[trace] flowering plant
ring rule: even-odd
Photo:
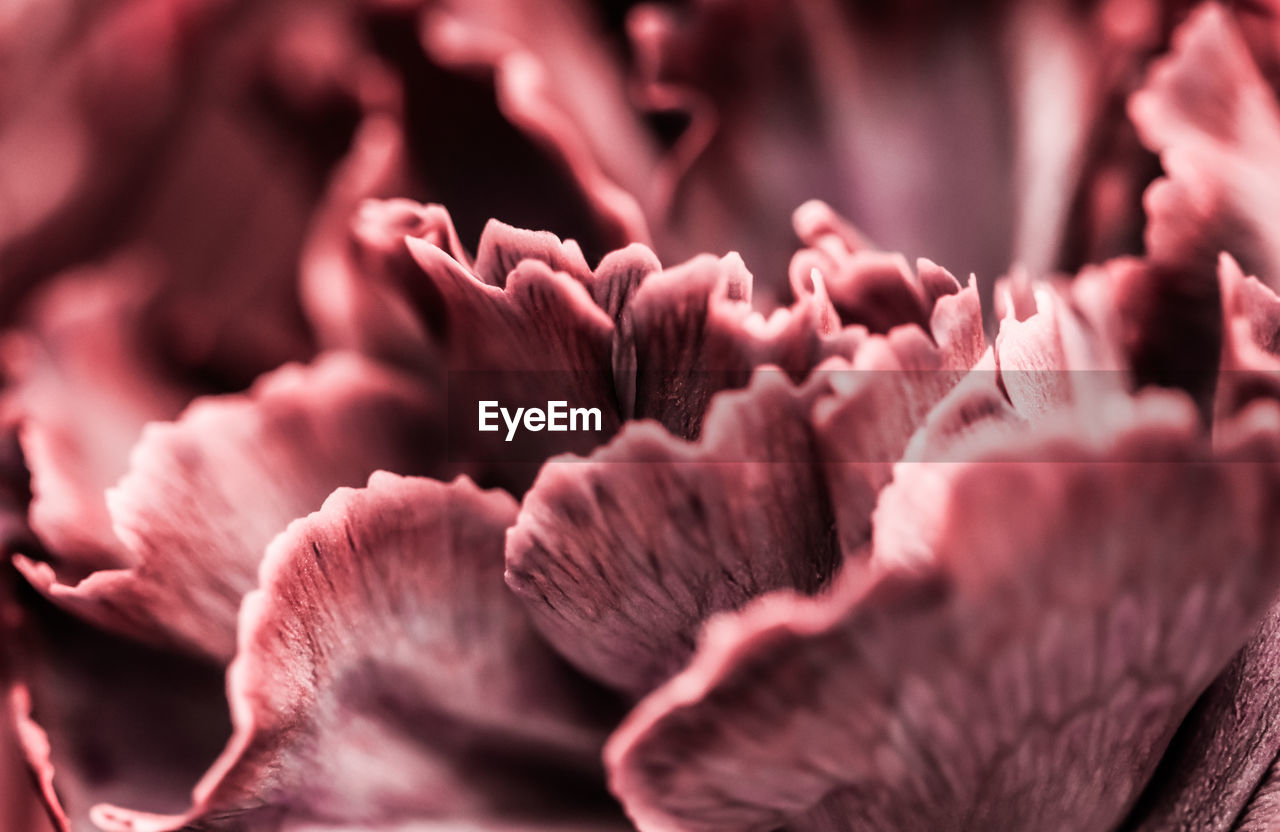
[[[1280,823],[1280,224],[1280,25],[1270,5],[1157,2],[899,4],[708,0],[601,9],[573,0],[113,0],[43,0],[0,11],[0,440],[0,648],[0,816],[4,829],[67,832],[416,832],[428,830],[1263,830]]]

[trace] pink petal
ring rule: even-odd
[[[1258,398],[1280,399],[1280,358],[1267,348],[1272,341],[1268,318],[1275,301],[1275,295],[1255,278],[1246,278],[1233,258],[1224,253],[1219,263],[1218,273],[1224,318],[1220,373],[1215,403],[1215,418],[1222,419],[1236,413]]]
[[[941,485],[931,516],[897,509],[887,491],[877,526],[877,560],[918,564],[913,570],[849,571],[831,595],[811,601],[776,595],[710,629],[691,667],[640,704],[605,750],[613,788],[641,830],[800,830],[984,828],[1111,828],[1122,818],[1186,710],[1253,630],[1280,582],[1280,527],[1269,507],[1279,495],[1280,413],[1272,407],[1261,430],[1247,425],[1227,440],[1222,461],[1208,461],[1189,402],[1163,395],[1148,398],[1099,441],[1082,444],[1075,424],[1011,446],[996,460],[913,468]],[[918,482],[893,487],[909,497],[918,493]]]
[[[588,450],[616,431],[621,419],[613,375],[614,323],[592,299],[591,290],[579,279],[557,270],[542,260],[520,258],[501,288],[484,282],[441,248],[413,236],[406,238],[409,251],[420,269],[401,284],[438,343],[448,375],[452,459],[478,463],[486,481],[522,490],[532,478],[538,463],[555,452]],[[526,434],[519,443],[507,443],[502,432],[481,434],[476,428],[479,402],[492,400],[507,408],[542,406],[553,400],[567,401],[574,407],[600,409],[600,430],[595,432]],[[526,239],[510,234],[507,241]]]
[[[634,417],[656,419],[675,435],[694,440],[698,435],[710,400],[717,391],[745,386],[754,368],[765,363],[779,367],[798,381],[822,361],[832,355],[851,356],[865,334],[860,328],[841,328],[820,276],[798,287],[800,296],[793,306],[777,310],[767,318],[751,310],[752,277],[737,254],[718,259],[706,254],[647,278],[635,293],[628,309],[636,359]]]
[[[1231,828],[1232,832],[1266,832],[1273,829],[1280,818],[1280,765],[1273,763],[1265,778],[1258,786],[1243,814]]]
[[[142,260],[115,261],[101,269],[66,275],[38,294],[27,332],[10,336],[4,347],[10,404],[19,423],[22,454],[31,472],[33,496],[29,521],[46,548],[56,554],[60,568],[74,581],[90,569],[127,563],[113,532],[103,494],[128,468],[128,455],[147,421],[175,417],[194,390],[174,382],[149,352],[143,315],[155,296],[155,275]]]
[[[550,232],[518,229],[496,220],[490,220],[481,236],[473,273],[483,282],[501,288],[505,288],[509,275],[525,260],[536,260],[548,265],[555,271],[565,273],[585,284],[590,282],[590,270],[577,244],[571,240],[563,242]]]
[[[1280,748],[1280,730],[1276,728],[1280,712],[1275,695],[1280,686],[1277,658],[1280,653],[1280,612],[1273,607],[1260,629],[1209,688],[1179,730],[1137,809],[1132,827],[1136,830],[1192,829],[1215,832],[1238,828],[1234,823],[1249,811],[1275,818],[1263,810],[1266,800],[1256,805]]]
[[[594,677],[631,694],[644,694],[679,670],[692,652],[697,632],[709,615],[738,608],[753,597],[781,587],[817,592],[839,566],[831,518],[815,456],[808,411],[821,384],[797,390],[781,372],[761,370],[746,391],[719,395],[711,408],[700,440],[695,445],[674,437],[654,423],[631,423],[613,442],[584,459],[562,457],[548,462],[525,499],[518,522],[507,538],[507,582],[526,605],[540,631],[572,662]],[[737,493],[753,505],[744,515],[745,504],[724,496]]]
[[[6,193],[0,235],[0,259],[4,264],[6,305],[41,275],[59,269],[115,231],[121,217],[102,212],[153,161],[150,154],[173,118],[179,101],[177,37],[182,28],[198,29],[199,14],[177,13],[155,2],[132,2],[84,15],[82,32],[71,27],[63,50],[46,52],[48,62],[22,91],[21,99],[9,103],[0,122],[0,190]],[[39,28],[28,32],[39,38]]]
[[[1131,99],[1129,109],[1146,145],[1160,154],[1167,176],[1151,187],[1145,199],[1149,217],[1147,251],[1160,262],[1212,268],[1220,250],[1228,250],[1250,271],[1274,286],[1280,279],[1280,230],[1273,225],[1280,202],[1275,159],[1280,155],[1280,107],[1260,73],[1230,12],[1216,3],[1204,3],[1176,32],[1172,53],[1154,66],[1143,89]]]
[[[151,424],[133,454],[130,472],[107,496],[112,524],[129,559],[127,567],[96,572],[75,585],[61,584],[47,566],[19,557],[16,564],[41,592],[96,624],[150,640],[184,647],[223,660],[233,652],[234,621],[242,595],[252,588],[264,547],[289,521],[312,510],[337,486],[359,481],[378,468],[420,471],[435,467],[443,450],[425,438],[440,429],[440,416],[417,384],[351,354],[330,354],[309,367],[288,366],[265,377],[245,396],[198,399],[176,422]]]
[[[1130,389],[1127,358],[1139,367],[1137,375],[1141,382],[1161,381],[1171,387],[1173,378],[1159,377],[1151,379],[1141,373],[1149,368],[1141,362],[1147,355],[1139,354],[1137,358],[1123,354],[1125,345],[1111,340],[1114,336],[1077,312],[1070,292],[1042,283],[1030,291],[1035,311],[1022,321],[1010,313],[1002,319],[994,353],[1001,387],[1018,413],[1034,423],[1060,411],[1088,407],[1101,396]],[[1144,327],[1130,326],[1133,341],[1152,335],[1154,314],[1141,322]],[[1211,391],[1215,378],[1216,356],[1209,350],[1208,386]],[[1109,304],[1120,291],[1109,288]],[[1115,315],[1116,310],[1108,305],[1107,312]]]
[[[431,233],[418,224],[431,221],[410,202],[398,213],[360,210],[365,199],[387,196],[404,185],[406,161],[402,126],[391,116],[377,115],[365,119],[345,160],[336,171],[320,206],[301,256],[300,271],[302,302],[321,348],[354,350],[399,366],[419,368],[432,357],[422,328],[386,273],[398,267],[408,268],[409,258],[402,239],[408,233]],[[437,229],[460,248],[446,214]]]
[[[16,686],[9,690],[8,703],[0,730],[0,782],[4,787],[0,801],[0,820],[4,820],[6,829],[56,830],[62,832],[69,830],[69,821],[53,789],[53,767],[49,761],[49,745],[47,735],[30,717],[30,697],[24,687]]]
[[[239,653],[229,672],[229,691],[236,730],[224,753],[195,790],[192,808],[186,814],[161,817],[109,806],[98,806],[93,817],[105,830],[160,831],[231,815],[248,826],[291,818],[377,826],[406,818],[495,813],[520,818],[521,812],[564,808],[576,782],[590,783],[602,728],[577,681],[539,640],[502,581],[502,538],[517,509],[504,492],[482,492],[464,479],[449,485],[377,472],[364,490],[339,489],[319,511],[295,522],[272,543],[263,562],[260,589],[247,598],[242,612]],[[587,803],[569,804],[569,810],[590,811]]]
[[[862,549],[869,536],[871,512],[879,489],[889,481],[893,463],[900,459],[913,433],[922,424],[931,408],[977,364],[986,347],[976,286],[972,281],[966,289],[940,298],[932,313],[931,334],[912,324],[896,327],[885,336],[875,336],[862,345],[849,363],[832,362],[824,368],[836,395],[815,405],[814,415],[821,459],[826,470],[843,551],[848,556]]]
[[[66,54],[20,110],[0,126],[10,163],[0,177],[17,189],[28,176],[45,205],[33,206],[25,198],[5,203],[22,213],[0,235],[6,299],[60,268],[130,246],[144,249],[156,261],[168,292],[149,318],[166,332],[164,358],[245,385],[259,373],[286,360],[305,356],[309,350],[295,292],[296,259],[324,168],[350,136],[340,118],[328,121],[353,91],[326,87],[324,101],[309,110],[292,97],[297,84],[272,72],[281,39],[295,29],[317,30],[316,18],[345,15],[332,9],[262,6],[237,13],[235,3],[203,2],[174,5],[156,0],[135,0],[113,5],[74,34]],[[354,80],[365,73],[354,71],[337,75]]]

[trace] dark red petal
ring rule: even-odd
[[[1168,178],[1159,181],[1146,193],[1148,253],[1158,262],[1196,269],[1213,269],[1220,251],[1229,250],[1247,270],[1273,286],[1280,282],[1280,229],[1275,220],[1280,194],[1274,184],[1280,180],[1280,107],[1258,69],[1230,12],[1217,3],[1204,3],[1176,32],[1172,53],[1154,66],[1144,88],[1130,100],[1130,113],[1146,145],[1159,153]]]
[[[780,371],[761,369],[747,390],[719,395],[708,414],[701,440],[694,445],[674,437],[654,423],[631,423],[615,440],[586,459],[560,458],[548,462],[524,501],[520,517],[507,539],[507,583],[524,601],[540,631],[570,660],[594,677],[631,694],[644,694],[684,666],[702,623],[714,613],[737,608],[758,595],[783,587],[817,592],[837,569],[839,559],[809,423],[809,409],[820,384],[797,390]]]
[[[645,214],[652,200],[651,172],[656,152],[638,114],[631,108],[618,60],[592,23],[592,9],[576,0],[557,0],[532,6],[513,0],[492,0],[488,2],[448,2],[438,4],[423,17],[423,46],[436,61],[456,69],[481,68],[492,70],[499,108],[511,123],[545,145],[564,163],[614,241],[648,242],[649,232]]]
[[[337,486],[363,481],[373,469],[428,471],[439,462],[440,413],[416,383],[351,354],[333,353],[306,367],[288,366],[265,377],[246,395],[198,399],[176,422],[150,424],[133,454],[130,473],[107,496],[113,526],[130,561],[127,568],[98,571],[73,586],[60,583],[48,567],[20,557],[16,563],[30,581],[55,602],[102,626],[154,641],[186,647],[219,659],[231,658],[236,616],[242,595],[252,588],[265,545],[293,519],[313,510]]]
[[[174,811],[185,805],[185,795],[230,734],[221,667],[113,637],[44,606],[28,605],[32,613],[19,635],[18,683],[9,703],[18,722],[26,754],[56,816],[64,806],[71,830],[90,830],[89,809],[100,801],[125,801],[155,811]]]
[[[1254,628],[1280,582],[1280,524],[1271,508],[1280,493],[1280,411],[1273,409],[1261,430],[1245,429],[1227,439],[1223,461],[1206,460],[1193,407],[1179,396],[1149,396],[1097,441],[1081,443],[1077,424],[1018,444],[985,461],[913,466],[881,501],[871,573],[848,571],[832,594],[809,601],[778,594],[710,628],[691,667],[641,703],[606,747],[612,786],[641,830],[809,830],[983,828],[1111,828],[1134,799],[1183,714]],[[924,505],[917,497],[930,478],[937,498]],[[910,571],[873,565],[912,562]]]
[[[591,807],[573,787],[593,775],[603,725],[579,681],[539,639],[503,582],[502,538],[518,506],[503,492],[482,492],[463,478],[449,485],[379,472],[363,490],[339,489],[319,511],[295,522],[271,544],[262,566],[260,589],[246,599],[241,617],[239,652],[228,674],[235,734],[223,754],[195,790],[192,809],[183,815],[160,817],[105,805],[95,809],[95,821],[106,830],[176,830],[190,823],[231,816],[248,825],[293,818],[376,825],[406,818],[477,814],[558,811],[588,815]]]
[[[793,306],[775,311],[767,318],[751,309],[752,277],[739,256],[732,254],[720,259],[706,254],[650,277],[637,290],[628,310],[636,359],[635,392],[635,418],[653,418],[679,437],[697,439],[709,403],[716,391],[745,386],[755,367],[765,364],[775,365],[799,381],[824,359],[832,355],[851,356],[866,332],[858,328],[842,329],[827,297],[823,278],[809,276]]]
[[[1120,345],[1132,373],[1134,383],[1140,387],[1150,384],[1181,389],[1191,394],[1206,415],[1212,412],[1224,339],[1221,295],[1215,270],[1217,259],[1207,266],[1153,260],[1113,262],[1107,265],[1113,293],[1111,301],[1120,326]]]

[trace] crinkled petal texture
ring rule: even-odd
[[[894,325],[885,335],[873,337],[846,362],[830,362],[821,369],[833,388],[833,395],[815,403],[814,422],[819,448],[818,457],[826,473],[842,549],[847,557],[862,551],[870,537],[871,515],[878,492],[891,478],[892,467],[902,456],[913,433],[921,426],[930,410],[982,359],[986,347],[977,290],[973,282],[962,290],[951,276],[922,262],[920,275],[932,275],[936,284],[951,290],[938,297],[931,310],[928,328],[905,322]]]
[[[596,755],[606,722],[588,688],[541,642],[503,583],[502,534],[515,517],[516,503],[506,493],[481,491],[464,478],[450,484],[377,473],[363,490],[339,489],[318,512],[295,522],[272,543],[262,567],[261,587],[246,599],[241,618],[240,651],[228,674],[235,733],[221,758],[196,789],[193,809],[183,816],[157,817],[103,805],[95,811],[96,822],[109,831],[173,830],[197,823],[202,828],[277,829],[284,820],[379,828],[417,817],[488,816],[532,823],[588,817],[595,807],[584,787],[595,783]]]
[[[690,667],[642,701],[606,747],[612,787],[641,830],[771,830],[1052,829],[1110,828],[1124,817],[1187,709],[1253,630],[1280,582],[1280,525],[1272,508],[1280,494],[1280,413],[1267,404],[1224,436],[1217,456],[1209,455],[1190,403],[1172,393],[1098,403],[1109,427],[1084,440],[1074,420],[1008,444],[1004,451],[968,463],[905,463],[878,505],[874,561],[891,567],[848,571],[831,593],[811,601],[778,594],[711,625]]]
[[[62,583],[51,566],[20,557],[16,562],[32,583],[57,603],[102,626],[151,641],[178,646],[226,661],[234,652],[235,619],[242,596],[252,588],[265,545],[292,520],[315,509],[336,486],[361,484],[374,469],[386,468],[413,473],[437,472],[441,450],[434,439],[442,431],[440,409],[416,382],[353,354],[333,353],[308,366],[287,366],[263,378],[247,395],[199,399],[175,422],[151,424],[133,452],[130,472],[108,495],[107,501],[122,568],[97,571],[75,584]]]
[[[739,259],[703,256],[642,282],[622,316],[634,341],[635,413],[658,421],[629,423],[611,443],[585,458],[561,457],[548,463],[530,491],[507,542],[508,581],[549,641],[586,673],[632,696],[642,695],[685,666],[704,621],[776,589],[820,592],[850,554],[864,549],[876,494],[930,408],[978,361],[985,345],[976,290],[925,262],[918,277],[897,257],[854,263],[839,276],[854,296],[859,282],[895,287],[889,296],[911,298],[910,312],[885,335],[868,336],[865,326],[841,327],[819,266],[851,255],[814,250],[793,275],[799,300],[765,318],[746,309],[752,280]],[[752,369],[756,368],[748,389],[730,393]],[[885,302],[886,321],[901,311]]]
[[[507,538],[507,580],[548,639],[580,668],[607,683],[637,696],[647,692],[685,665],[703,622],[713,613],[737,608],[756,596],[782,587],[813,593],[825,585],[841,563],[821,470],[812,463],[817,450],[808,414],[819,385],[797,390],[780,371],[760,370],[749,389],[716,397],[699,443],[689,443],[648,422],[631,423],[614,442],[585,459],[568,457],[550,460],[525,500],[519,519]]]

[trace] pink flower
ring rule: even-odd
[[[15,71],[0,81],[1,294],[12,307],[2,345],[5,445],[0,456],[0,532],[12,563],[0,602],[8,720],[0,734],[0,818],[16,828],[121,832],[415,830],[1263,829],[1276,822],[1276,594],[1280,587],[1280,280],[1271,188],[1280,162],[1280,108],[1271,81],[1278,28],[1267,10],[1148,3],[904,5],[706,1],[631,9],[623,31],[579,2],[121,2],[17,7],[0,34]],[[583,429],[555,429],[557,405],[584,418]]]

